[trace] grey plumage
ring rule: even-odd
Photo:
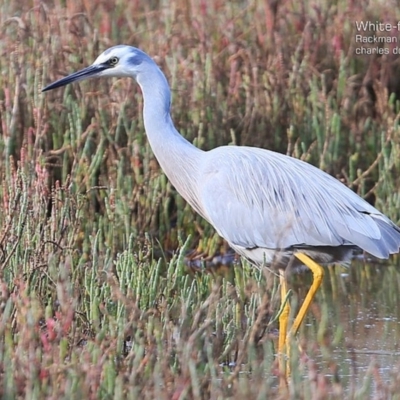
[[[109,48],[89,67],[47,86],[44,90],[50,90],[78,80],[102,76],[135,78],[141,88],[144,98],[144,123],[150,144],[162,168],[174,186],[195,210],[214,226],[217,231],[237,251],[257,264],[272,264],[275,260],[278,267],[284,267],[288,260],[297,250],[307,254],[318,262],[324,263],[347,261],[351,256],[353,249],[359,248],[379,258],[388,258],[390,254],[400,252],[400,230],[394,223],[336,179],[305,162],[274,152],[257,148],[230,146],[221,147],[205,152],[195,147],[181,136],[174,127],[170,115],[171,96],[169,87],[164,75],[152,59],[142,51],[132,47],[123,45]]]

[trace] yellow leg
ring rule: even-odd
[[[296,334],[306,314],[314,297],[320,286],[324,275],[324,271],[322,267],[305,254],[301,253],[296,253],[295,256],[305,265],[312,271],[313,275],[313,282],[299,311],[294,321],[289,333],[292,337]]]
[[[278,348],[279,354],[283,354],[286,342],[287,336],[287,330],[288,322],[290,311],[290,306],[287,300],[279,317],[279,339]],[[284,274],[284,270],[279,270],[280,276],[281,300],[281,305],[286,300],[287,294],[287,283]]]
[[[289,301],[287,301],[287,284],[285,276],[284,270],[279,270],[280,277],[281,299],[281,305],[285,300],[286,303],[281,311],[279,318],[279,338],[278,347],[279,367],[281,374],[281,381],[280,383],[281,387],[286,387],[286,381],[285,376],[289,376],[289,371],[286,358],[285,349],[287,353],[287,346],[286,349],[288,335],[287,334],[288,321],[290,312],[290,308]]]
[[[279,363],[279,367],[282,374],[282,379],[280,383],[281,388],[287,387],[287,378],[290,374],[289,360],[290,358],[290,340],[297,332],[320,286],[325,272],[321,266],[306,255],[302,253],[296,253],[295,256],[313,272],[313,282],[299,311],[288,334],[288,322],[290,311],[289,301],[286,303],[281,312],[279,319],[279,341],[278,345]],[[280,270],[281,301],[282,305],[287,296],[287,284],[283,270]]]

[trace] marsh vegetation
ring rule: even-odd
[[[187,261],[223,256],[230,252],[225,243],[179,196],[162,173],[147,142],[141,117],[142,97],[135,83],[125,79],[82,82],[42,96],[41,89],[48,83],[90,64],[102,50],[119,42],[140,47],[155,58],[167,76],[173,91],[173,118],[180,133],[204,150],[228,144],[264,147],[303,159],[335,176],[399,224],[400,218],[400,84],[399,57],[392,51],[383,56],[356,55],[356,20],[398,23],[400,10],[380,2],[299,2],[197,0],[149,1],[29,1],[19,5],[9,0],[0,0],[1,41],[0,46],[1,198],[0,230],[0,392],[2,398],[57,399],[133,398],[150,399],[198,399],[289,398],[278,388],[279,372],[275,358],[279,279],[236,259],[228,265],[199,264],[189,269]],[[382,264],[368,258],[354,261],[350,268],[331,267],[298,339],[303,348],[292,352],[290,398],[379,399],[400,398],[399,328],[400,265],[397,256]],[[307,273],[291,277],[293,307],[304,295],[311,278]]]

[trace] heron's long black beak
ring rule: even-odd
[[[64,86],[73,82],[75,82],[96,77],[99,73],[106,69],[110,68],[110,65],[103,63],[105,64],[100,64],[92,65],[81,70],[71,74],[54,82],[42,89],[42,92],[48,91],[57,88]]]

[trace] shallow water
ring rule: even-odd
[[[380,379],[385,385],[393,381],[393,374],[400,374],[400,258],[392,257],[390,261],[385,263],[364,262],[363,260],[354,260],[348,268],[337,266],[326,268],[322,285],[300,329],[298,341],[306,352],[306,359],[312,360],[319,372],[330,379],[340,382],[346,393],[358,390],[364,386],[366,376],[371,375],[374,386]],[[304,298],[311,284],[312,274],[306,270],[291,275],[289,287],[293,290],[293,301]],[[230,254],[226,261],[217,259],[210,261],[211,267],[215,264],[231,264],[235,256]],[[191,268],[201,269],[201,261],[193,260]],[[303,366],[301,374],[308,374],[309,366]],[[249,373],[244,365],[243,374]]]
[[[300,340],[316,363],[319,370],[327,375],[333,370],[332,363],[336,364],[339,378],[341,382],[345,387],[352,383],[359,387],[362,383],[367,373],[375,365],[375,376],[387,383],[391,381],[392,375],[400,370],[400,265],[396,265],[395,260],[390,264],[366,264],[356,261],[347,269],[339,267],[329,268],[326,272],[322,287],[300,333]],[[298,276],[294,285],[302,296],[309,286],[310,276]],[[306,344],[316,341],[323,345],[316,350],[308,348]]]

